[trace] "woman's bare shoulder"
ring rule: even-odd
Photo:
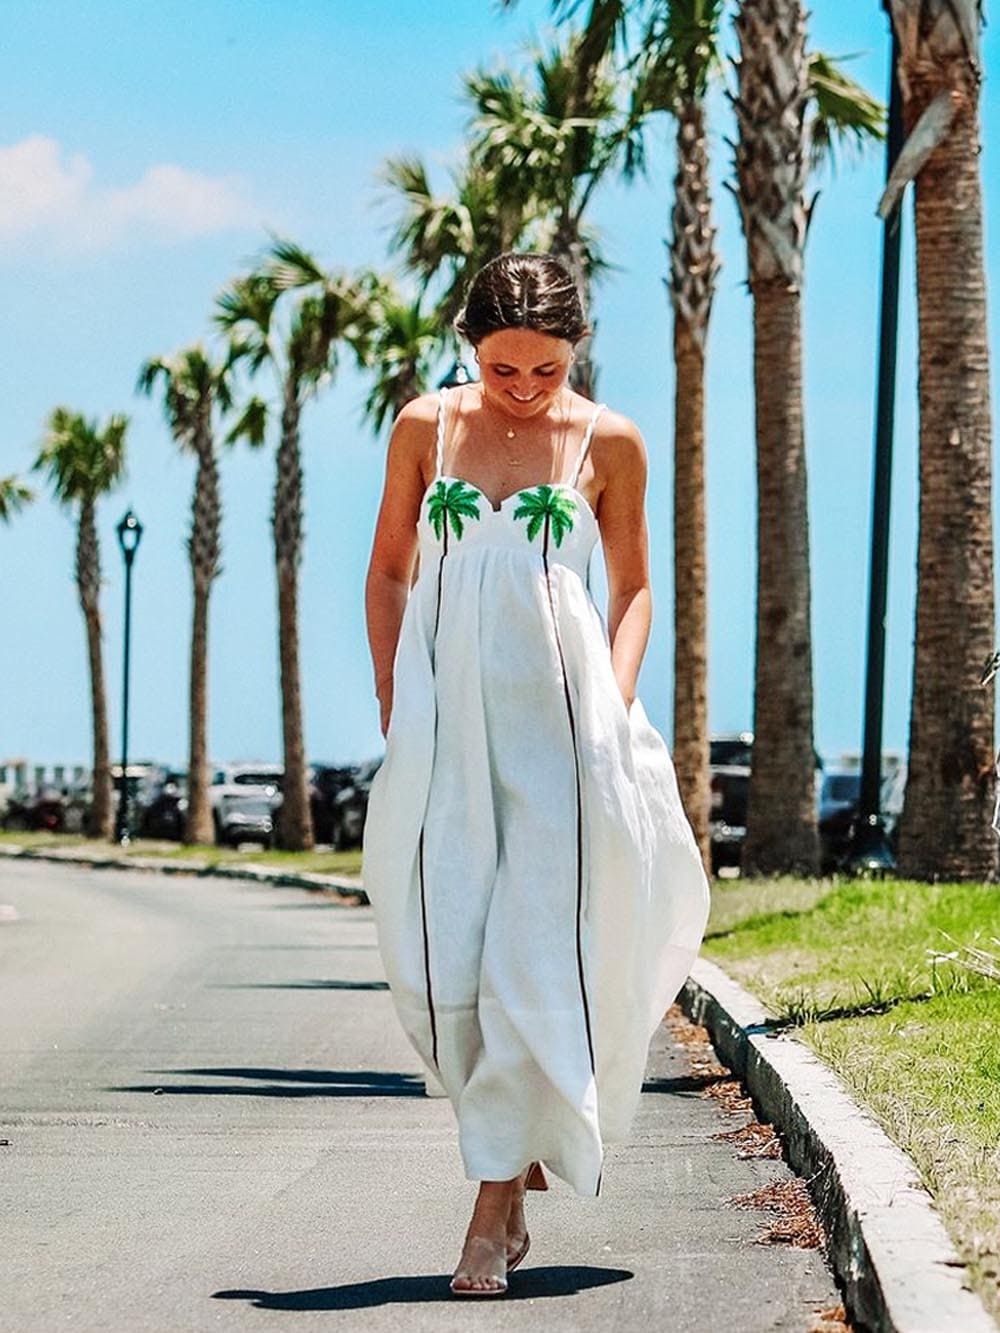
[[[631,471],[643,474],[646,466],[646,448],[640,429],[630,417],[606,407],[596,422],[591,447],[595,469],[600,473]]]
[[[436,426],[439,403],[439,396],[437,392],[420,394],[406,403],[399,412],[396,418],[396,424],[401,425],[405,428],[426,426],[430,424]]]

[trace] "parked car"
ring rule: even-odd
[[[331,809],[330,843],[337,851],[361,846],[371,783],[384,758],[380,756],[356,766],[349,782],[334,796]]]
[[[710,805],[709,824],[712,872],[717,875],[723,867],[738,867],[745,834],[753,733],[745,731],[711,737],[709,745],[710,780]]]
[[[318,763],[310,767],[310,799],[315,840],[320,844],[337,845],[336,839],[339,833],[339,815],[335,807],[340,793],[353,785],[358,769],[357,764],[341,765]]]
[[[257,842],[269,849],[274,842],[275,814],[271,791],[265,787],[244,784],[228,786],[224,789],[214,811],[214,818],[217,843],[224,846],[236,846],[244,842]]]
[[[3,828],[8,831],[35,831],[62,832],[65,826],[66,798],[61,790],[51,786],[44,786],[34,793],[24,792],[17,793],[10,798],[3,819]]]
[[[723,867],[739,867],[746,833],[747,813],[754,733],[749,731],[717,735],[710,739],[710,843],[713,874],[718,874]],[[816,791],[818,799],[822,784],[823,760],[814,750]]]
[[[187,774],[182,771],[166,770],[159,783],[154,787],[148,800],[140,809],[139,826],[141,835],[146,837],[182,841],[184,836],[187,807]]]
[[[215,770],[209,791],[213,814],[216,842],[221,845],[236,845],[241,841],[255,841],[269,847],[273,844],[279,809],[282,799],[283,768],[280,764],[242,762],[220,766]]]
[[[832,873],[843,868],[853,845],[860,808],[861,786],[861,769],[857,763],[830,766],[825,769],[819,800],[818,818],[821,843],[821,869],[823,873]],[[895,854],[898,832],[898,820],[901,813],[905,786],[906,768],[898,756],[884,754],[880,791],[880,809],[889,846]]]

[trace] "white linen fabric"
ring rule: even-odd
[[[364,838],[364,882],[374,909],[381,953],[399,1020],[426,1065],[440,1079],[456,1112],[463,1163],[470,1180],[507,1180],[538,1159],[583,1195],[599,1194],[605,1143],[626,1138],[638,1102],[650,1037],[683,983],[700,945],[708,910],[708,884],[689,822],[683,810],[670,753],[637,699],[627,710],[614,677],[606,627],[587,587],[587,566],[599,534],[595,516],[576,484],[602,404],[595,408],[569,481],[522,488],[496,508],[475,486],[442,470],[447,391],[442,391],[438,420],[437,474],[424,495],[418,522],[420,572],[405,607],[394,665],[394,693],[384,761],[371,786]]]

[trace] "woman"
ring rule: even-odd
[[[394,424],[366,591],[368,627],[387,755],[370,790],[363,868],[393,999],[404,1030],[453,1103],[466,1175],[481,1186],[452,1290],[461,1295],[498,1295],[530,1244],[522,1210],[525,1188],[546,1188],[542,1162],[584,1196],[599,1194],[605,1142],[625,1137],[638,1102],[649,1039],[685,978],[699,946],[707,912],[707,882],[665,745],[634,694],[651,618],[644,502],[647,459],[634,423],[579,396],[567,384],[574,346],[587,332],[576,286],[552,257],[506,253],[485,266],[473,280],[455,327],[475,347],[481,381],[412,400]],[[600,535],[610,587],[607,630],[588,592],[588,564]]]

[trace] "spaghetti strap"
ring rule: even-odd
[[[443,462],[446,422],[447,387],[440,387],[438,396],[436,442],[436,464],[435,481],[443,476]]]
[[[598,403],[588,423],[574,469],[568,484],[572,487],[576,486],[582,466],[589,448],[598,419],[606,407],[606,403]]]

